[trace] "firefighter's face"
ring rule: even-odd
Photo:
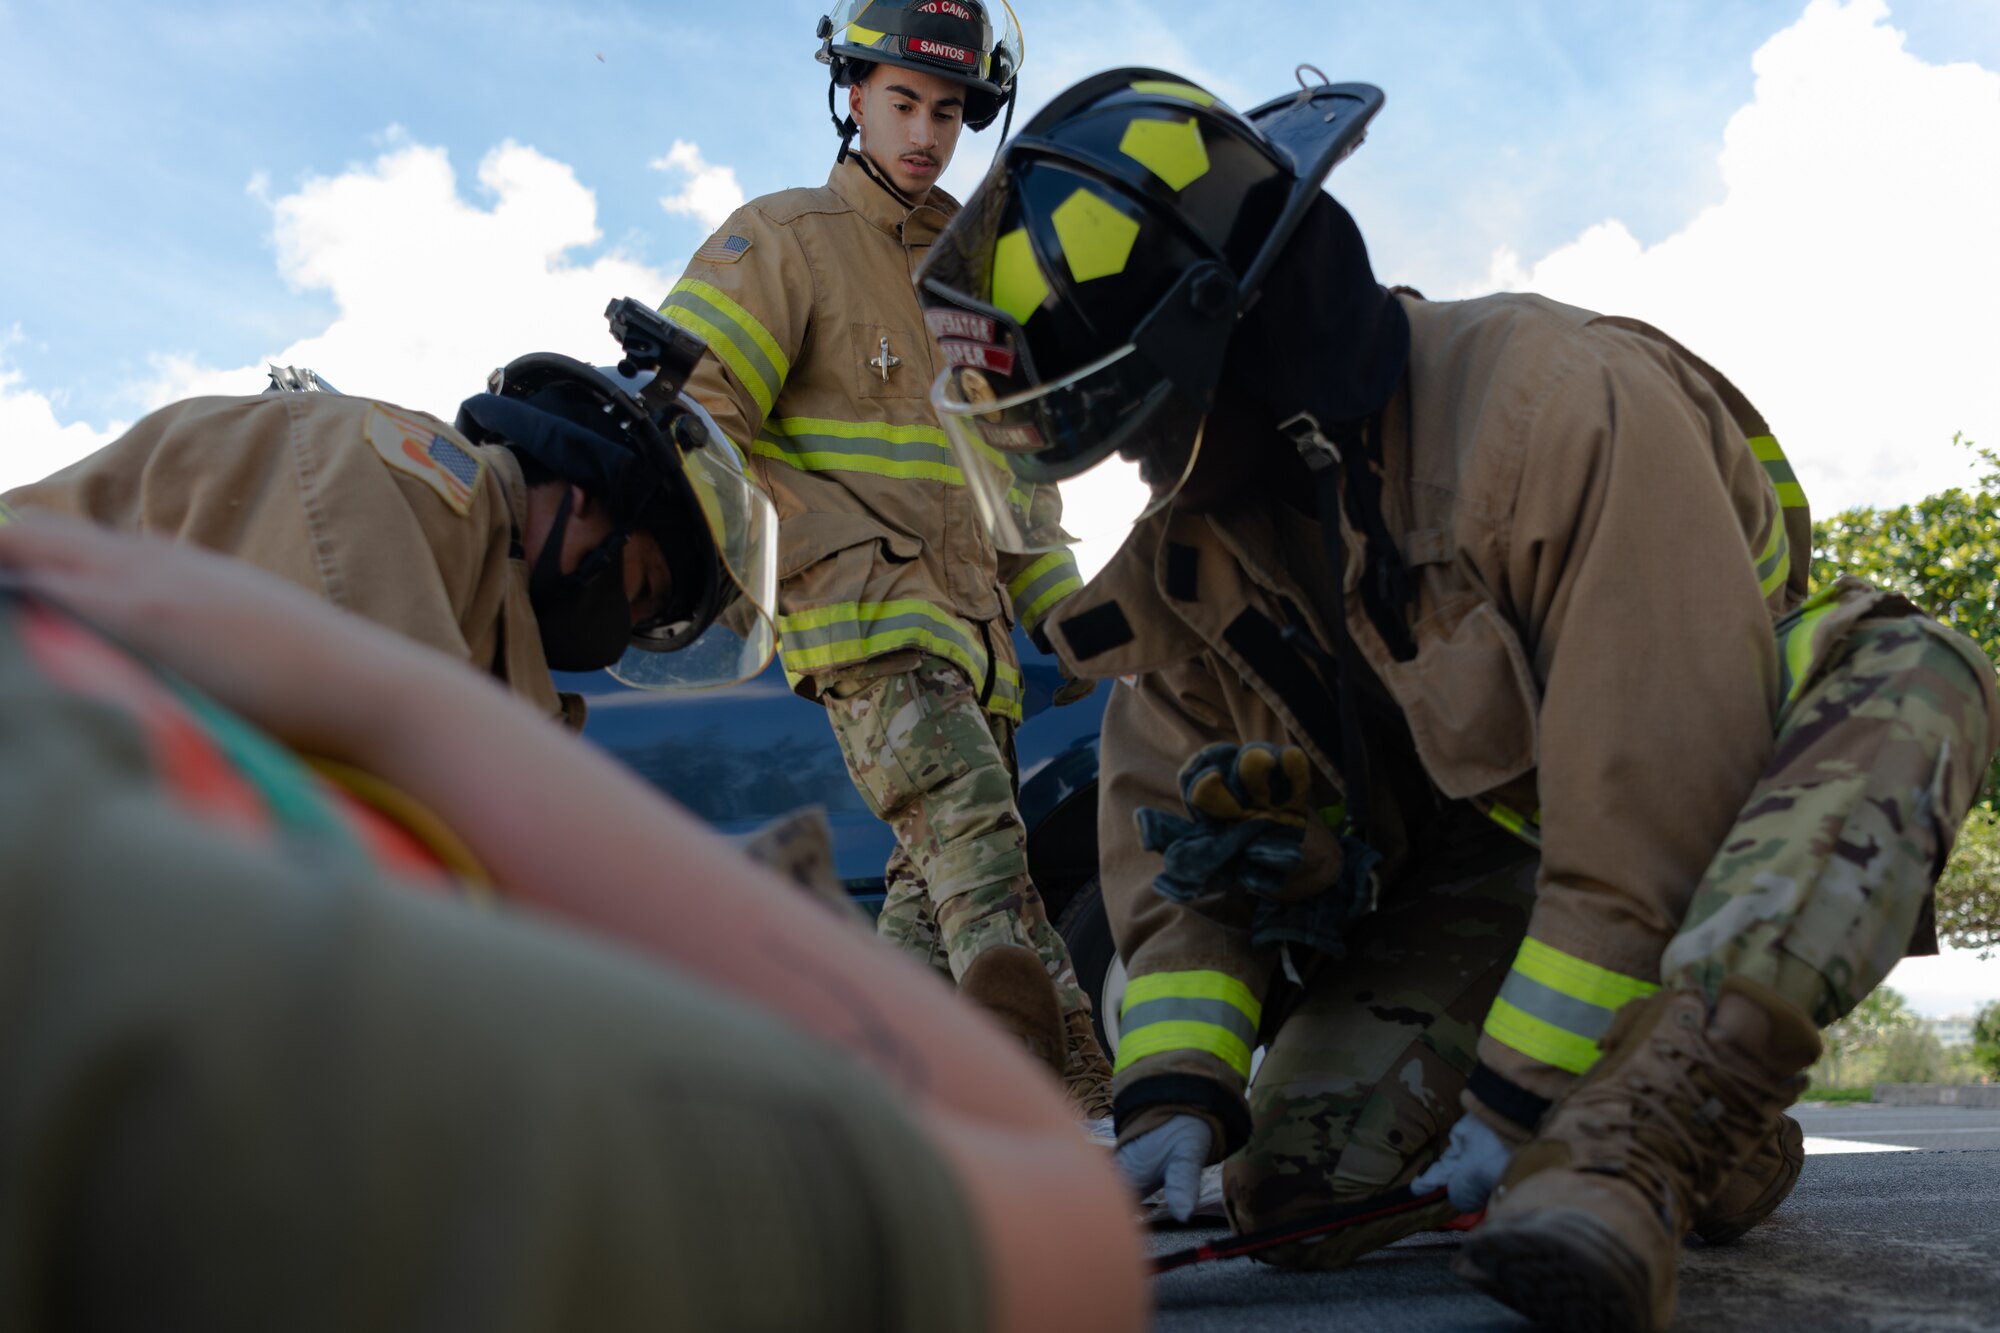
[[[622,580],[633,626],[655,621],[671,600],[673,589],[672,569],[655,535],[644,530],[630,533],[620,551]],[[560,573],[570,574],[617,529],[611,510],[582,488],[568,485],[572,506],[557,559]],[[566,486],[558,482],[545,482],[529,489],[523,544],[528,566],[535,567],[544,545],[553,535],[554,516]]]
[[[912,199],[921,200],[936,183],[951,160],[963,125],[964,87],[940,76],[887,65],[876,65],[864,80],[849,88],[849,110],[859,129],[860,147],[898,190]]]

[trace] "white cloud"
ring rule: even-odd
[[[265,362],[310,366],[344,392],[384,398],[450,418],[461,399],[479,390],[489,370],[527,351],[554,350],[602,364],[613,351],[601,313],[610,299],[628,294],[651,302],[667,289],[664,274],[613,251],[581,266],[570,261],[570,252],[599,242],[596,199],[566,165],[509,140],[490,151],[477,168],[478,183],[493,202],[484,208],[461,197],[456,175],[443,149],[400,142],[372,163],[330,178],[315,178],[273,203],[274,245],[280,272],[295,288],[327,291],[339,312],[330,326],[242,367],[216,370],[168,355],[154,358],[159,375],[144,395],[150,406],[199,393],[255,393],[263,384]]]
[[[57,417],[56,406],[46,395],[23,387],[22,374],[0,363],[0,492],[35,481],[98,449],[122,432],[126,423],[115,423],[102,432],[79,422],[64,423]],[[11,338],[0,339],[0,350],[4,347]]]
[[[529,351],[559,351],[600,364],[614,359],[602,311],[618,295],[656,301],[669,287],[666,275],[614,251],[583,265],[570,260],[573,251],[599,243],[596,199],[568,166],[509,140],[487,153],[476,173],[489,207],[465,200],[446,152],[391,134],[380,158],[334,177],[313,179],[272,203],[274,249],[281,275],[296,288],[327,292],[338,311],[331,325],[235,368],[210,367],[184,355],[154,354],[154,378],[134,390],[148,409],[191,395],[256,393],[265,385],[267,362],[313,367],[344,392],[383,398],[451,419],[460,400],[480,390],[490,369]],[[0,365],[0,487],[35,479],[115,438],[123,424],[100,429],[59,421],[55,404]],[[269,186],[253,179],[252,195]]]
[[[659,203],[667,213],[695,217],[712,231],[745,202],[745,194],[733,168],[708,163],[696,144],[676,139],[665,156],[656,159],[650,164],[653,169],[681,173],[686,177],[684,187],[676,193],[662,196]]]
[[[1855,504],[1899,503],[1971,478],[1964,453],[1948,447],[1954,430],[2000,445],[2000,249],[1991,240],[2000,224],[2000,74],[1970,64],[1928,65],[1909,54],[1883,0],[1812,0],[1798,21],[1769,40],[1754,56],[1755,96],[1729,121],[1720,158],[1725,197],[1661,243],[1643,247],[1621,222],[1609,219],[1532,264],[1502,250],[1477,290],[1532,290],[1594,309],[1632,315],[1655,323],[1724,370],[1771,419],[1820,514]]]

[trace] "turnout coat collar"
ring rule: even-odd
[[[826,186],[866,222],[907,246],[928,246],[959,210],[960,204],[944,190],[933,187],[922,204],[912,205],[872,176],[861,162],[858,148],[831,169]]]

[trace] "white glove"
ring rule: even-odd
[[[1438,1160],[1411,1183],[1412,1193],[1423,1194],[1444,1186],[1450,1203],[1461,1214],[1475,1213],[1484,1207],[1499,1177],[1505,1171],[1514,1149],[1481,1118],[1469,1113],[1461,1117],[1451,1129],[1446,1149]]]
[[[1179,1114],[1117,1149],[1117,1167],[1141,1200],[1161,1188],[1169,1211],[1178,1222],[1188,1222],[1199,1199],[1201,1174],[1208,1159],[1212,1136],[1208,1124],[1197,1116]]]

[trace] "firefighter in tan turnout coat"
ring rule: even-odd
[[[163,407],[101,450],[4,498],[15,507],[64,513],[120,530],[159,534],[232,555],[492,676],[537,711],[581,728],[581,697],[558,693],[550,671],[608,669],[630,684],[662,689],[722,683],[756,673],[769,659],[773,516],[726,448],[685,447],[650,419],[658,412],[593,367],[556,353],[520,356],[494,375],[494,390],[465,400],[455,425],[391,404],[326,391],[198,398]],[[693,421],[701,409],[682,399],[668,415]]]
[[[943,353],[924,320],[911,276],[958,205],[934,186],[964,126],[982,130],[1008,105],[1021,46],[1018,31],[997,34],[980,0],[855,0],[821,22],[822,56],[848,100],[840,154],[825,186],[766,195],[738,209],[698,251],[661,308],[667,318],[707,341],[712,352],[688,385],[743,452],[780,511],[780,652],[792,686],[824,704],[860,795],[896,832],[880,932],[940,968],[1067,1080],[1072,1100],[1088,1118],[1109,1115],[1108,1068],[1093,1036],[1089,1005],[1028,872],[1024,831],[1015,803],[1013,732],[1022,715],[1022,680],[1009,633],[1016,620],[1032,633],[1080,583],[1068,552],[998,558],[926,398]]]
[[[1654,329],[1520,294],[1435,304],[1379,287],[1352,219],[1319,185],[1381,103],[1365,84],[1311,88],[1239,117],[1202,90],[1152,70],[1102,74],[1056,99],[1013,142],[919,277],[928,301],[991,322],[1017,373],[961,365],[939,378],[937,402],[1003,547],[1034,552],[1060,540],[1009,492],[1136,459],[1145,509],[1111,564],[1052,616],[1048,632],[1073,670],[1122,679],[1106,715],[1100,814],[1105,897],[1128,971],[1115,1088],[1121,1164],[1142,1190],[1161,1183],[1183,1213],[1201,1165],[1221,1159],[1232,1224],[1249,1231],[1391,1192],[1447,1190],[1449,1201],[1278,1255],[1278,1262],[1323,1267],[1490,1201],[1457,1270],[1504,1301],[1561,1327],[1657,1329],[1671,1321],[1681,1237],[1733,1238],[1781,1203],[1800,1171],[1799,1127],[1783,1115],[1820,1050],[1817,1029],[1849,1011],[1928,930],[1929,894],[1995,748],[1993,667],[1964,637],[1854,578],[1811,590],[1805,496],[1768,427],[1727,379]]]

